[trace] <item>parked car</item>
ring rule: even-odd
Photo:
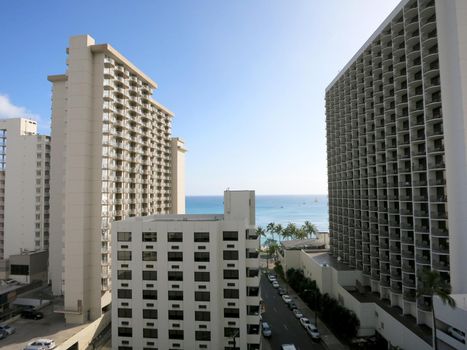
[[[276,275],[273,274],[269,274],[268,277],[269,281],[272,282],[277,280]]]
[[[319,340],[320,338],[320,334],[318,330],[315,325],[311,324],[310,324],[305,327],[305,328],[307,332],[311,337],[314,340]]]
[[[271,328],[267,322],[262,322],[261,327],[262,325],[262,333],[264,337],[271,337],[272,333],[272,332]]]
[[[283,297],[282,298],[284,302],[288,304],[288,303],[292,302],[292,300],[289,295],[285,294],[281,296]]]
[[[450,335],[461,342],[465,342],[465,334],[459,330],[453,327],[449,327],[447,332],[448,332],[449,336]]]
[[[32,341],[23,349],[26,350],[49,350],[53,349],[57,346],[56,345],[54,341],[50,339],[39,339]]]
[[[39,312],[33,309],[26,309],[21,312],[21,316],[22,318],[38,320],[43,318],[43,313],[41,312]]]
[[[280,286],[278,282],[277,281],[273,281],[272,284],[273,287],[275,288],[279,288]]]
[[[9,335],[6,331],[0,330],[0,340],[5,338]]]
[[[298,308],[294,309],[293,310],[294,316],[298,319],[302,318],[304,316]]]
[[[296,347],[292,344],[282,344],[281,346],[281,350],[296,350]]]
[[[312,324],[309,319],[305,317],[301,317],[300,320],[299,320],[302,326],[305,327],[308,325]]]
[[[278,288],[278,290],[277,290],[279,295],[281,296],[285,294],[286,294],[286,290],[283,288]]]
[[[16,332],[16,329],[14,327],[7,325],[0,325],[0,331],[8,332],[6,333],[9,335],[10,335]]]
[[[290,310],[292,310],[297,309],[297,305],[292,301],[287,304],[287,305]]]

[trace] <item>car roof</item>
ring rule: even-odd
[[[269,327],[269,324],[266,322],[262,322],[263,327]]]

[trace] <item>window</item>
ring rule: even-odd
[[[156,309],[143,309],[143,319],[157,319],[158,317],[158,310]]]
[[[210,292],[198,291],[196,291],[195,294],[195,301],[210,301]]]
[[[239,279],[239,271],[237,270],[229,270],[225,269],[223,272],[223,275],[224,279]]]
[[[130,270],[117,270],[117,279],[120,280],[131,280],[132,278],[132,271]]]
[[[181,271],[168,271],[168,280],[171,281],[183,281],[183,272]]]
[[[246,271],[247,277],[255,277],[259,276],[259,269],[255,269],[247,268]]]
[[[208,272],[194,272],[194,280],[197,281],[210,281],[210,273]]]
[[[209,262],[210,260],[209,252],[195,252],[194,254],[194,258],[195,262]]]
[[[157,271],[142,271],[142,276],[143,280],[157,280]]]
[[[195,320],[198,321],[210,321],[210,311],[195,311]]]
[[[27,265],[11,265],[10,268],[10,274],[15,275],[28,275],[29,273],[29,266]]]
[[[167,234],[167,238],[168,242],[182,242],[183,240],[183,233],[181,232],[168,232]]]
[[[117,241],[122,242],[131,242],[131,232],[117,232]]]
[[[157,300],[157,290],[144,290],[143,289],[142,294],[143,299],[156,300]]]
[[[168,256],[168,261],[183,261],[183,253],[181,252],[168,252],[167,258]]]
[[[132,337],[132,328],[128,327],[118,327],[118,336],[123,337]]]
[[[225,328],[224,329],[224,336],[230,338],[232,338],[234,336],[238,338],[240,335],[240,330],[239,328],[235,328],[227,327]]]
[[[183,300],[183,291],[168,291],[168,300]]]
[[[117,260],[122,261],[127,261],[131,260],[131,251],[117,251]]]
[[[239,309],[237,308],[224,308],[224,317],[227,318],[239,318]]]
[[[259,334],[259,325],[255,324],[254,325],[252,324],[247,324],[247,334]]]
[[[130,289],[118,289],[117,292],[117,297],[120,299],[131,299],[132,297],[132,290]]]
[[[142,260],[145,261],[157,261],[157,252],[153,251],[143,251],[142,254]]]
[[[194,232],[194,242],[209,242],[209,232]]]
[[[247,296],[258,296],[259,294],[259,288],[257,287],[247,287]]]
[[[237,289],[224,289],[224,298],[227,299],[239,299],[239,290]]]
[[[169,330],[169,339],[175,339],[182,340],[184,339],[184,335],[183,330]]]
[[[236,231],[223,231],[223,240],[226,241],[238,241],[238,232]]]
[[[157,329],[155,329],[143,328],[143,338],[156,338],[158,337],[158,333]]]
[[[238,260],[238,251],[234,250],[235,251],[224,250],[223,253],[223,259],[226,260]]]
[[[132,316],[132,309],[128,308],[118,308],[118,317],[125,318],[131,318]]]
[[[168,310],[168,319],[171,320],[183,320],[183,311],[181,310]]]
[[[211,339],[211,335],[210,331],[195,331],[195,340],[200,341],[210,341]]]
[[[145,242],[157,242],[157,232],[142,232],[142,241]]]
[[[247,315],[259,315],[259,305],[247,305]]]

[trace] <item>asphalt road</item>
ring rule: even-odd
[[[282,344],[294,344],[298,350],[314,350],[325,349],[322,344],[313,341],[302,326],[299,321],[288,308],[277,291],[267,279],[263,273],[261,279],[261,292],[265,307],[265,311],[262,315],[264,321],[268,322],[272,330],[272,336],[268,339],[263,339],[264,342],[268,342],[272,350],[279,350]]]

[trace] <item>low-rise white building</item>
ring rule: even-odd
[[[112,344],[114,349],[221,349],[234,346],[239,349],[260,349],[259,312],[260,308],[258,238],[255,227],[255,191],[225,191],[224,196],[224,214],[204,215],[159,215],[129,218],[112,224],[112,249],[114,253],[112,261]]]

